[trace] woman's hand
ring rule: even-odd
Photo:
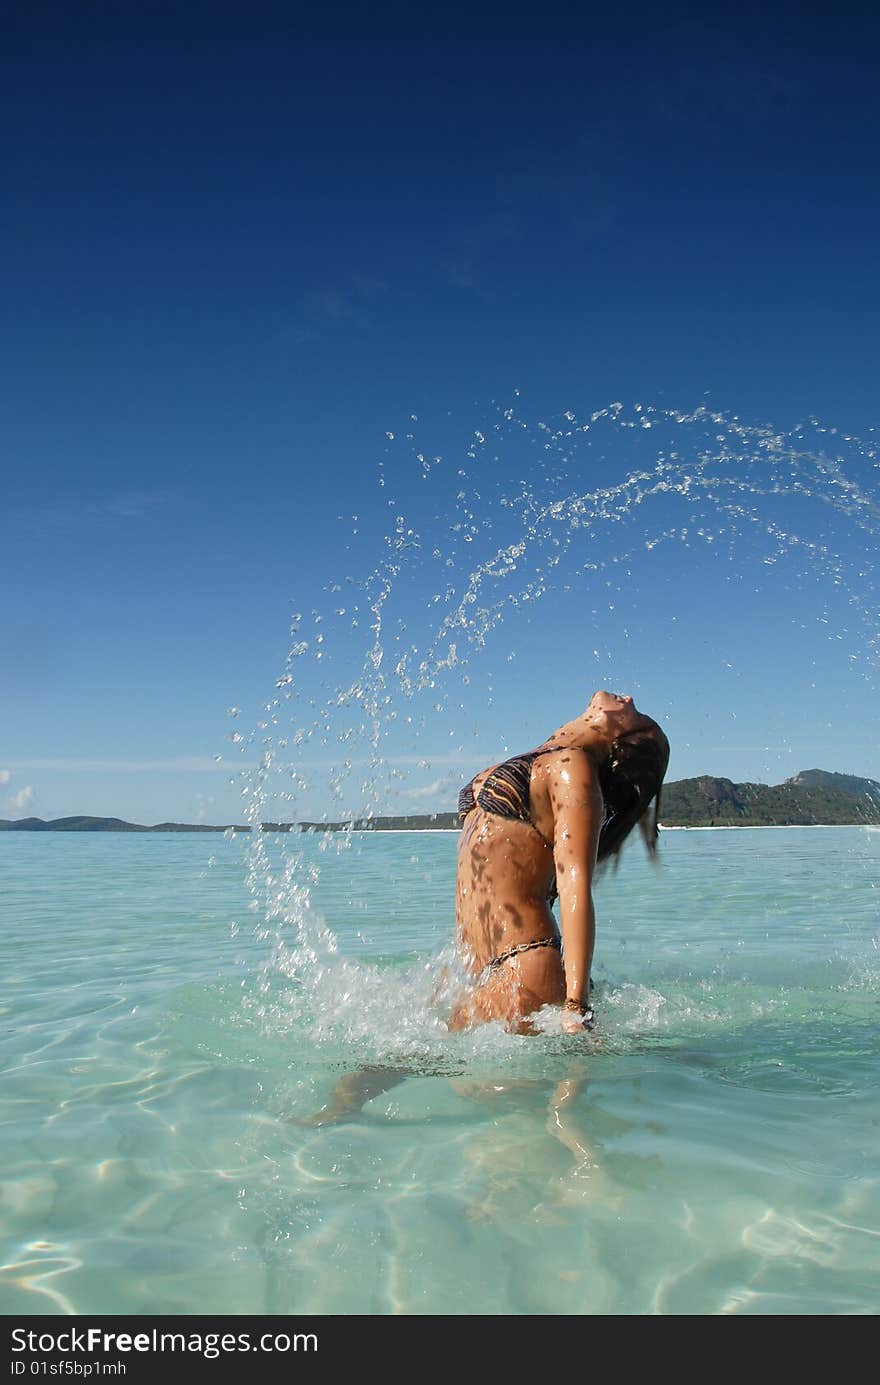
[[[592,1030],[594,1026],[594,1011],[590,1005],[569,999],[565,1003],[563,1009],[562,1028],[563,1032],[573,1034]]]
[[[585,1028],[583,1021],[577,1016],[567,1014],[563,1016],[562,1025],[562,1032],[568,1034],[576,1034],[584,1032]]]

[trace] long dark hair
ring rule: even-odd
[[[600,835],[597,858],[598,862],[615,859],[634,826],[638,824],[650,855],[655,858],[659,833],[658,821],[661,789],[669,758],[669,742],[660,727],[654,722],[652,726],[625,734],[613,742],[608,760],[600,767],[599,778],[605,804],[605,819]],[[653,801],[653,813],[649,812]]]

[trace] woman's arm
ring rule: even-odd
[[[595,769],[585,751],[572,749],[555,755],[550,777],[550,796],[554,817],[554,855],[559,903],[567,1000],[584,1005],[589,1003],[590,970],[595,936],[595,920],[592,893],[592,883],[603,816],[603,801]]]

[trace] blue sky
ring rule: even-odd
[[[867,440],[863,447],[809,435],[874,500],[879,263],[876,252],[878,115],[871,59],[879,23],[863,12],[795,23],[796,11],[733,20],[636,14],[616,24],[562,8],[483,12],[451,30],[403,9],[322,33],[293,7],[205,25],[118,9],[74,22],[64,7],[13,8],[4,63],[4,460],[0,816],[115,814],[138,821],[236,819],[243,799],[231,773],[255,761],[266,732],[250,737],[284,667],[292,612],[302,612],[310,646],[283,716],[304,727],[364,657],[364,622],[351,629],[351,610],[401,516],[420,536],[387,609],[404,643],[429,644],[443,573],[428,560],[438,544],[456,584],[522,522],[498,502],[524,480],[548,500],[614,486],[675,432],[661,410],[707,407],[788,433],[809,416]],[[621,684],[671,727],[674,777],[703,772],[774,781],[813,765],[878,776],[875,537],[828,504],[834,482],[812,501],[765,498],[728,549],[710,504],[703,538],[686,502],[653,501],[592,535],[562,591],[507,613],[462,683],[460,668],[441,674],[435,702],[389,690],[382,751],[403,775],[384,795],[389,807],[448,807],[452,783],[506,745],[522,750],[576,711],[594,686]],[[616,401],[657,409],[658,446],[601,420],[571,448],[541,438]],[[312,785],[296,801],[303,814],[329,810],[326,757],[313,735],[300,751]],[[469,550],[450,531],[466,503],[480,531]],[[774,556],[768,522],[804,541]],[[534,550],[516,580],[528,581],[542,560]],[[689,427],[683,449],[698,449],[701,426]],[[677,537],[644,548],[666,525]]]

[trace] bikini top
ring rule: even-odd
[[[523,821],[534,828],[530,808],[530,776],[533,763],[538,756],[564,748],[553,745],[541,747],[530,752],[513,757],[494,768],[486,778],[477,794],[473,790],[473,781],[462,789],[459,795],[458,806],[459,816],[464,817],[477,806],[488,812],[503,818]]]

